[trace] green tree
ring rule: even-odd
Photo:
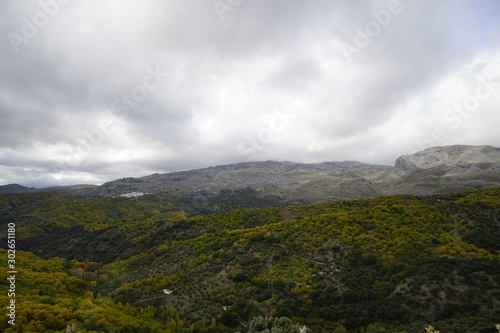
[[[276,318],[274,317],[255,317],[250,323],[248,333],[303,333],[310,332],[305,326],[298,323],[294,324],[289,318],[285,317]]]

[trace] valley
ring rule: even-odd
[[[287,317],[306,326],[313,332],[421,332],[428,323],[442,331],[493,332],[500,313],[499,217],[500,189],[495,187],[469,192],[428,196],[398,195],[314,204],[266,208],[234,209],[222,213],[190,216],[179,207],[183,198],[171,195],[149,194],[136,198],[78,198],[60,194],[40,193],[0,194],[0,224],[15,223],[17,234],[17,327],[2,326],[4,332],[31,331],[35,332],[62,331],[72,324],[83,332],[116,330],[122,332],[232,332],[244,330],[252,319],[261,316]],[[1,306],[5,306],[8,300],[6,289],[0,295]],[[2,266],[6,266],[6,254],[2,254]],[[7,244],[4,234],[1,244]]]

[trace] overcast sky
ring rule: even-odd
[[[84,1],[58,0],[23,1],[4,0],[0,5],[0,184],[18,183],[29,186],[62,185],[84,183],[100,184],[113,179],[240,162],[266,160],[308,162],[355,160],[368,163],[392,165],[398,156],[413,153],[430,146],[460,144],[500,146],[500,2],[455,0],[427,1],[235,0],[88,0]]]

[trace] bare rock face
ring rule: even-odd
[[[413,162],[408,156],[402,156],[397,159],[395,163],[395,170],[399,173],[403,174],[416,169],[418,168],[418,165]]]
[[[477,146],[455,145],[453,146],[437,147],[429,148],[411,155],[406,155],[397,159],[395,167],[397,170],[405,172],[417,169],[428,169],[443,165],[451,167],[456,166],[471,165],[485,163],[490,163],[494,164],[500,162],[500,148],[497,148],[489,146]]]
[[[454,146],[436,147],[429,148],[411,155],[402,156],[397,159],[394,171],[395,176],[392,182],[378,183],[387,193],[402,194],[416,194],[420,195],[455,192],[500,185],[500,149],[492,146],[479,146],[455,145]]]

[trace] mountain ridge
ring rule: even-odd
[[[238,191],[250,189],[260,194],[282,197],[292,201],[300,198],[309,203],[346,199],[368,198],[380,195],[397,194],[435,194],[461,191],[500,185],[500,148],[489,146],[475,146],[457,145],[455,146],[433,147],[416,153],[399,157],[393,166],[375,165],[354,161],[344,161],[313,163],[276,162],[274,161],[241,163],[194,170],[151,175],[138,178],[125,178],[105,183],[98,188],[98,196],[116,196],[131,192],[157,193],[161,192],[179,195],[196,194],[209,196],[218,194],[222,191]]]
[[[251,196],[260,200],[274,201],[278,204],[305,204],[350,199],[370,198],[382,195],[401,194],[429,195],[444,193],[452,193],[500,185],[500,148],[489,146],[454,145],[433,147],[397,158],[393,166],[369,164],[355,161],[336,161],[316,163],[304,163],[268,161],[251,162],[214,166],[206,168],[147,175],[142,177],[127,177],[104,183],[100,186],[86,185],[79,185],[33,189],[24,188],[23,191],[60,193],[92,197],[137,196],[148,193],[161,193],[185,197],[188,201],[197,199],[217,201],[223,196],[225,200],[231,198]],[[0,193],[4,193],[6,186],[0,186]]]
[[[7,193],[25,193],[30,192],[36,190],[36,189],[32,187],[28,187],[17,184],[10,184],[6,185],[0,186],[0,194]]]

